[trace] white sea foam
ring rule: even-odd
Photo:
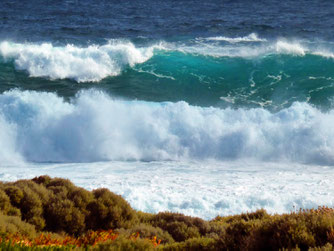
[[[156,103],[116,100],[101,92],[95,91],[83,91],[70,104],[54,94],[13,90],[0,95],[0,104],[1,150],[0,161],[22,158],[27,161],[86,162],[109,160],[185,160],[194,159],[199,161],[213,159],[220,161],[229,160],[253,159],[259,161],[289,161],[303,163],[334,165],[334,132],[332,128],[334,121],[334,111],[323,113],[305,103],[295,103],[289,108],[273,113],[261,108],[255,109],[225,109],[194,107],[184,102],[172,103]]]
[[[248,35],[243,37],[238,37],[230,38],[232,37],[219,36],[206,38],[206,40],[219,41],[225,41],[231,43],[249,42],[263,42],[267,41],[267,40],[263,38],[259,38],[257,34],[256,33],[252,33]]]
[[[334,206],[333,194],[334,188],[334,171],[332,167],[303,165],[294,163],[271,163],[246,161],[218,162],[203,161],[199,162],[187,161],[137,162],[119,162],[64,164],[28,164],[24,166],[5,166],[0,163],[0,179],[10,181],[24,178],[24,179],[46,174],[55,177],[62,177],[71,179],[77,185],[90,189],[106,187],[123,196],[135,209],[147,212],[172,211],[200,217],[210,219],[218,215],[228,215],[253,211],[257,209],[264,208],[271,213],[285,213],[302,208],[315,208],[321,205]]]
[[[18,69],[28,71],[31,77],[47,77],[53,79],[62,79],[66,78],[73,79],[79,82],[98,81],[106,77],[119,75],[126,66],[133,66],[138,63],[143,63],[153,56],[154,49],[159,47],[159,45],[142,48],[135,47],[133,43],[125,41],[110,40],[107,44],[99,46],[93,45],[86,47],[79,47],[72,45],[67,45],[63,47],[54,46],[50,43],[36,44],[25,44],[5,42],[0,43],[0,54],[5,58],[11,58],[15,59],[15,64]]]
[[[284,39],[278,39],[271,41],[263,41],[257,44],[244,44],[232,43],[227,45],[223,45],[215,43],[209,43],[203,40],[199,40],[194,44],[179,44],[177,45],[167,44],[166,48],[179,51],[185,53],[202,55],[216,57],[240,57],[249,59],[267,56],[268,55],[276,55],[283,54],[297,56],[314,55],[326,58],[334,58],[334,53],[332,47],[328,45],[323,45],[319,46],[309,42],[305,41],[292,40]]]

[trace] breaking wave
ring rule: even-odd
[[[153,56],[153,51],[155,46],[144,48],[137,48],[132,42],[123,42],[114,40],[104,45],[93,45],[83,48],[72,45],[67,45],[63,47],[54,46],[50,43],[36,44],[23,44],[4,42],[0,43],[0,54],[6,59],[14,59],[17,69],[22,70],[26,70],[33,77],[47,77],[53,79],[62,79],[67,78],[75,80],[78,82],[96,82],[106,77],[119,75],[126,66],[133,66],[139,63],[143,63]]]
[[[71,102],[66,102],[55,94],[43,92],[11,90],[0,95],[0,146],[2,150],[0,156],[0,162],[20,159],[32,162],[88,162],[110,160],[141,160],[145,161],[162,160],[231,160],[252,159],[260,161],[289,161],[303,163],[334,165],[334,132],[332,128],[334,121],[334,111],[324,113],[305,103],[294,103],[291,107],[272,113],[262,108],[252,109],[231,109],[207,108],[192,106],[184,102],[170,103],[158,103],[139,101],[130,101],[115,99],[102,92],[93,90],[80,92]]]
[[[78,82],[97,82],[109,76],[118,76],[128,67],[133,67],[136,65],[144,63],[158,55],[170,52],[178,52],[177,57],[173,58],[173,62],[167,60],[171,67],[176,64],[185,60],[186,54],[191,54],[193,57],[204,56],[219,58],[225,57],[230,58],[242,58],[246,60],[258,59],[270,55],[289,55],[302,57],[306,55],[312,55],[324,58],[334,58],[334,53],[330,46],[310,43],[303,41],[298,41],[282,39],[278,39],[274,41],[268,41],[264,38],[260,38],[253,33],[247,36],[236,38],[222,37],[217,37],[201,39],[185,42],[161,42],[153,43],[148,46],[137,46],[133,43],[129,41],[119,40],[110,40],[107,44],[101,45],[91,45],[87,47],[80,47],[70,44],[63,46],[56,46],[50,43],[14,43],[6,41],[0,43],[0,54],[5,62],[14,62],[16,69],[27,71],[31,77],[44,77],[52,79],[72,79]],[[202,63],[196,66],[199,72],[202,67]],[[173,71],[168,78],[174,79]],[[247,44],[239,42],[249,42]]]

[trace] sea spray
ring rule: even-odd
[[[250,158],[260,161],[288,161],[306,163],[334,165],[334,133],[331,127],[334,121],[334,111],[324,113],[305,103],[294,103],[291,107],[272,113],[262,108],[252,109],[231,109],[207,108],[192,106],[184,102],[176,102],[155,103],[140,101],[130,101],[115,99],[99,91],[83,91],[69,103],[52,93],[13,90],[0,95],[1,126],[4,130],[3,135],[6,135],[6,142],[12,142],[10,154],[17,154],[28,161],[47,162],[86,162],[110,160],[140,160],[144,161],[163,160],[205,160],[209,159],[222,160],[238,160]]]

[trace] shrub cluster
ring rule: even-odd
[[[57,178],[53,179],[47,176],[43,176],[30,180],[22,180],[12,183],[0,183],[0,211],[5,215],[21,217],[23,220],[32,225],[39,231],[64,232],[73,235],[79,235],[90,229],[94,230],[101,229],[113,229],[122,227],[129,228],[137,222],[137,217],[136,213],[122,197],[115,194],[106,189],[98,189],[91,192],[73,185],[69,180]]]
[[[301,250],[333,250],[334,240],[334,209],[323,207],[314,210],[302,210],[288,214],[278,215],[270,215],[264,210],[232,216],[218,217],[210,221],[177,213],[165,212],[152,214],[134,211],[122,197],[111,192],[107,189],[98,189],[90,191],[74,186],[69,180],[44,176],[29,180],[20,180],[16,182],[0,183],[0,232],[13,233],[17,232],[32,238],[40,231],[47,231],[72,235],[77,237],[91,230],[113,230],[119,235],[114,241],[101,244],[94,248],[105,250],[148,250],[152,249],[179,250]],[[152,244],[152,240],[159,240],[153,242],[159,246]]]

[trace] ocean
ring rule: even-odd
[[[4,182],[44,175],[67,178],[87,189],[106,187],[125,198],[135,209],[147,212],[172,211],[210,219],[218,215],[229,215],[263,208],[272,213],[282,213],[305,208],[334,205],[334,127],[334,2],[305,0],[229,1],[144,0],[140,1],[84,0],[1,0],[0,5],[0,177]]]

